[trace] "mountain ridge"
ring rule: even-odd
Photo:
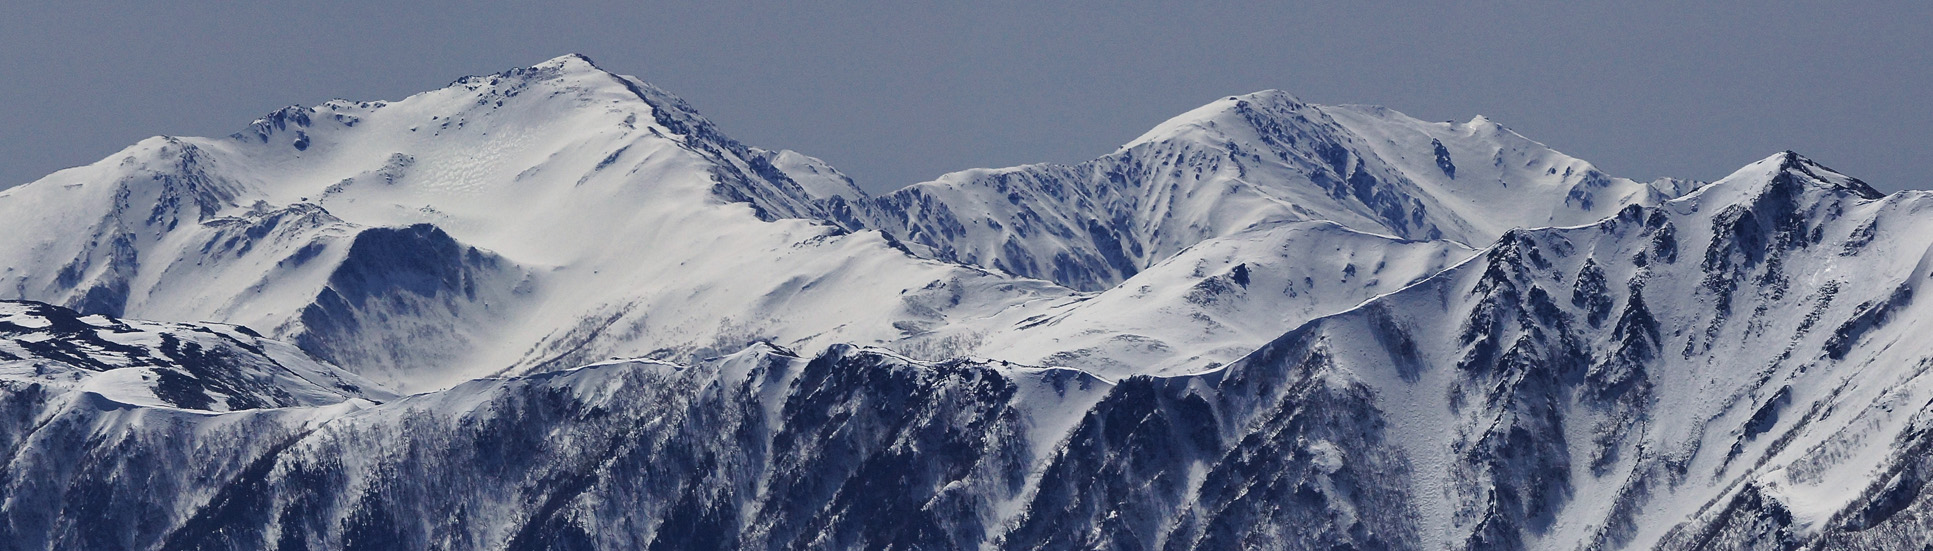
[[[250,324],[396,384],[436,386],[497,371],[555,364],[559,355],[691,354],[723,338],[731,348],[760,337],[795,341],[832,328],[763,321],[799,291],[823,301],[854,293],[873,297],[850,309],[857,341],[879,341],[904,333],[893,323],[922,324],[953,306],[900,311],[899,292],[845,280],[833,290],[814,290],[811,281],[858,264],[889,264],[910,289],[949,279],[997,281],[973,268],[941,266],[903,257],[889,238],[849,231],[815,217],[824,205],[772,168],[766,157],[809,168],[815,162],[748,148],[724,138],[672,96],[568,56],[526,69],[459,80],[454,86],[396,102],[330,102],[311,111],[282,109],[250,126],[255,130],[227,140],[150,139],[132,150],[153,160],[144,165],[105,162],[0,194],[0,208],[18,219],[43,220],[0,248],[10,266],[71,265],[73,277],[12,271],[11,294],[114,313],[169,319],[215,319]],[[396,260],[448,250],[477,252],[477,264],[447,286],[352,289],[381,299],[350,303],[335,299],[358,251]],[[740,267],[754,258],[705,257],[690,242],[748,251],[844,250],[838,254],[783,253],[793,275]],[[250,294],[207,301],[210,288],[168,273],[188,273],[188,264]],[[434,225],[399,246],[358,248],[368,231]],[[393,331],[415,331],[415,350],[400,350],[357,320],[394,320]],[[1001,300],[1029,300],[1030,293],[1059,293],[1046,284],[998,281],[985,286],[1032,287]],[[66,180],[92,182],[88,197],[63,192]],[[736,272],[752,280],[723,289],[711,281]],[[105,211],[110,218],[50,220],[47,216]],[[637,278],[656,278],[655,293],[636,297],[638,287]],[[648,323],[637,303],[657,304]],[[467,343],[494,340],[503,345],[481,350]],[[360,309],[394,303],[408,306],[381,311]],[[527,316],[548,316],[550,321],[523,323]],[[445,258],[469,263],[467,252]],[[701,263],[719,272],[694,273]]]
[[[984,265],[1089,291],[1103,289],[1200,240],[1232,234],[1254,225],[1297,220],[1331,220],[1360,231],[1411,239],[1450,239],[1470,246],[1488,242],[1508,228],[1582,224],[1608,215],[1624,204],[1655,204],[1689,185],[1654,186],[1606,176],[1590,166],[1486,121],[1473,131],[1439,128],[1380,107],[1365,115],[1349,108],[1308,105],[1283,92],[1268,91],[1221,99],[1166,121],[1105,157],[1076,165],[1045,164],[958,172],[880,196],[883,212],[873,224],[931,249],[934,257]],[[1465,170],[1463,182],[1488,178],[1493,184],[1446,185],[1442,165],[1456,166],[1441,140],[1449,140],[1464,155],[1480,149],[1493,166]],[[1522,198],[1524,187],[1545,190],[1520,203],[1550,204],[1549,210],[1493,208],[1506,197]],[[1401,154],[1430,159],[1430,164],[1401,166]],[[1429,142],[1397,145],[1396,139],[1433,135]],[[987,212],[991,216],[974,223],[958,212]],[[1031,211],[1029,205],[1054,205],[1044,212]]]

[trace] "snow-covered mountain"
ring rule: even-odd
[[[1692,183],[1668,180],[1646,184],[1613,177],[1479,117],[1467,123],[1427,123],[1378,107],[1312,105],[1277,90],[1222,99],[1169,120],[1103,158],[1072,166],[1048,164],[957,172],[880,197],[872,225],[927,248],[938,258],[988,266],[1089,291],[1104,290],[1198,242],[1282,222],[1323,220],[1359,231],[1416,240],[1445,239],[1479,247],[1512,228],[1575,225],[1601,219],[1627,205],[1651,205],[1685,191]]]
[[[479,375],[570,367],[619,355],[693,359],[766,339],[802,346],[890,341],[954,317],[980,317],[1020,303],[1068,294],[1057,286],[909,256],[880,232],[851,232],[830,222],[859,192],[830,169],[808,178],[822,163],[795,153],[750,149],[722,136],[680,100],[637,80],[602,71],[580,56],[565,56],[533,67],[473,78],[396,102],[336,102],[277,111],[229,139],[154,138],[103,161],[0,193],[0,214],[10,237],[0,241],[0,296],[56,303],[91,313],[165,320],[213,320],[253,327],[373,379],[407,390],[441,388]]]
[[[1309,323],[1220,372],[1150,382],[1153,396],[1115,414],[1104,400],[1087,419],[1139,419],[1136,430],[1075,432],[1064,453],[1093,457],[1070,470],[1103,474],[1101,482],[1051,470],[1046,478],[1111,489],[1055,504],[1038,529],[1017,531],[1061,545],[1197,548],[1326,546],[1495,549],[1736,548],[1898,548],[1926,537],[1917,471],[1928,397],[1913,294],[1929,273],[1928,193],[1912,192],[1882,198],[1868,187],[1790,154],[1780,154],[1679,200],[1653,208],[1632,207],[1599,223],[1574,228],[1511,232],[1471,262],[1350,311]],[[1156,531],[1082,534],[1069,529],[1102,521],[1103,516],[1142,515]],[[1144,451],[1139,442],[1198,431],[1218,435],[1186,453]],[[1158,499],[1129,499],[1144,480],[1165,477],[1187,480]],[[1166,405],[1192,402],[1199,411],[1184,413]],[[1129,512],[1104,504],[1132,502]]]
[[[750,148],[725,137],[681,100],[641,81],[605,72],[578,55],[462,81],[396,102],[335,102],[276,111],[229,139],[155,137],[101,162],[0,193],[0,218],[14,221],[13,238],[0,243],[0,296],[66,305],[89,313],[248,325],[371,378],[405,389],[437,389],[474,376],[566,367],[606,358],[648,355],[687,362],[764,339],[804,348],[851,342],[1033,362],[1058,353],[1108,357],[1151,339],[1184,363],[1110,369],[1120,373],[1163,372],[1225,362],[1288,328],[1440,269],[1442,261],[1366,276],[1370,284],[1246,303],[1265,322],[1199,343],[1139,330],[1054,322],[1114,340],[1117,350],[1101,350],[1015,321],[1062,314],[1048,304],[1074,295],[1030,276],[1098,293],[1203,241],[1235,237],[1204,248],[1242,249],[1256,237],[1237,235],[1300,222],[1323,222],[1365,234],[1478,246],[1510,227],[1587,222],[1627,204],[1652,204],[1670,193],[1612,177],[1489,123],[1427,124],[1385,110],[1311,106],[1275,91],[1218,101],[1162,125],[1108,157],[1074,167],[1038,166],[960,173],[873,199],[822,161],[792,152]],[[1253,262],[1283,264],[1281,255],[1260,250]],[[1133,315],[1088,307],[1098,319]]]
[[[0,193],[0,218],[12,221],[14,238],[0,242],[0,296],[66,305],[90,313],[178,321],[221,320],[296,343],[316,356],[406,391],[447,387],[466,378],[574,366],[611,357],[649,356],[686,362],[765,340],[813,349],[837,342],[889,345],[937,359],[964,352],[1031,363],[1053,356],[1115,374],[1185,371],[1225,362],[1300,323],[1430,274],[1458,258],[1399,264],[1390,272],[1341,277],[1336,291],[1298,292],[1285,283],[1302,278],[1304,287],[1337,277],[1314,268],[1385,254],[1362,247],[1411,247],[1406,239],[1437,239],[1433,247],[1481,244],[1510,226],[1578,222],[1667,196],[1656,188],[1604,176],[1587,165],[1481,121],[1467,125],[1430,125],[1385,111],[1309,106],[1276,91],[1219,101],[1165,123],[1115,154],[1074,168],[1047,165],[952,176],[873,199],[820,160],[793,152],[749,148],[726,137],[676,96],[571,55],[392,102],[332,101],[313,108],[286,108],[225,139],[155,137],[96,164]],[[1228,248],[1218,262],[1295,267],[1277,294],[1243,300],[1234,335],[1181,336],[1194,330],[1129,311],[1196,310],[1182,291],[1149,301],[1140,288],[1196,285],[1159,274],[1111,292],[1141,299],[1086,300],[1036,277],[1097,291],[1144,270],[1193,274],[1199,268],[1156,266],[1202,242],[1201,255]],[[1320,222],[1355,242],[1329,253],[1244,250],[1277,226]],[[1540,209],[1497,208],[1501,192],[1547,205]],[[1054,317],[1061,333],[1022,321]],[[968,228],[953,213],[984,211]],[[1070,300],[1093,324],[1062,311]],[[1057,259],[1054,271],[1022,258]]]
[[[1909,549],[1933,537],[1933,493],[1925,492],[1933,395],[1919,286],[1933,275],[1933,193],[1884,194],[1789,151],[1711,183],[1619,180],[1487,121],[1427,124],[1379,107],[1308,105],[1276,91],[1232,97],[1177,117],[1095,162],[960,172],[874,198],[817,158],[737,144],[670,94],[570,56],[398,100],[283,109],[230,139],[154,138],[102,162],[0,193],[0,296],[46,302],[0,301],[0,541],[19,549],[1231,549]]]

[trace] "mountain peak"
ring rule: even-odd
[[[609,80],[616,81],[624,78],[600,67],[584,54],[571,53],[549,59],[531,66],[516,68],[491,74],[465,77],[453,82],[451,86],[475,89],[480,86],[495,86],[507,83],[528,82],[563,81],[577,83],[591,83]]]
[[[1768,157],[1747,167],[1766,171],[1774,175],[1789,175],[1813,186],[1846,192],[1867,199],[1876,199],[1885,195],[1859,179],[1838,172],[1791,150],[1786,150]]]
[[[533,66],[532,69],[543,69],[552,68],[570,70],[592,70],[603,71],[588,56],[578,53],[569,53],[545,61]]]
[[[1303,102],[1291,93],[1278,89],[1266,89],[1255,92],[1236,96],[1231,96],[1229,99],[1237,101],[1254,101],[1277,102],[1295,104],[1299,104]]]
[[[1247,94],[1227,96],[1168,119],[1120,148],[1124,150],[1148,143],[1176,140],[1192,137],[1212,142],[1225,142],[1231,139],[1230,131],[1243,132],[1259,130],[1258,126],[1267,126],[1286,119],[1321,119],[1320,113],[1304,113],[1312,107],[1289,93],[1274,89],[1268,89]]]
[[[1847,195],[1866,200],[1881,198],[1885,195],[1864,182],[1824,166],[1798,153],[1789,150],[1777,153],[1743,167],[1711,184],[1699,188],[1680,199],[1700,204],[1731,204],[1757,201],[1766,196],[1792,196],[1822,193]]]

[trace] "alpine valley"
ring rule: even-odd
[[[739,144],[671,93],[571,55],[392,101],[342,101],[278,110],[228,138],[152,137],[98,162],[0,192],[0,549],[34,550],[599,549],[1920,549],[1933,533],[1933,299],[1933,192],[1884,193],[1790,151],[1775,154],[1714,182],[1618,179],[1485,119],[1430,124],[1381,107],[1312,105],[1276,90],[1216,99],[1088,162],[965,170],[874,197],[820,159]]]

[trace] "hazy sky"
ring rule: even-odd
[[[0,4],[0,187],[23,183],[60,168],[89,163],[152,134],[225,136],[276,107],[341,99],[393,99],[443,86],[462,75],[490,73],[580,51],[614,72],[636,75],[684,97],[729,135],[753,146],[794,149],[826,159],[872,190],[896,188],[953,170],[1046,161],[1075,162],[1107,153],[1162,120],[1222,96],[1276,87],[1317,103],[1375,103],[1428,120],[1465,120],[1479,113],[1618,176],[1714,178],[1779,150],[1794,149],[1885,190],[1933,187],[1924,165],[1933,152],[1933,2],[1603,2],[1447,2],[1455,8],[1405,2],[1311,3],[1192,2],[1163,6],[1134,2],[1061,2],[1054,6],[992,2],[758,3],[253,1],[104,2],[70,0]]]

